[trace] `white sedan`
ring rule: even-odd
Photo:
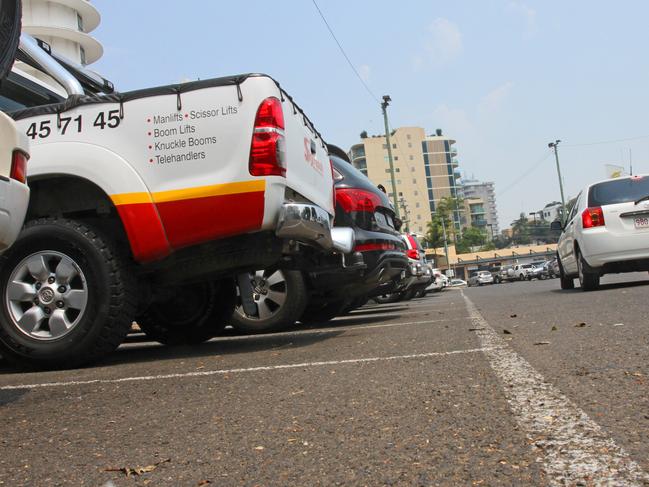
[[[574,278],[578,278],[582,289],[586,291],[598,289],[602,274],[642,271],[649,271],[649,175],[640,175],[601,181],[588,186],[580,192],[574,206],[567,217],[565,226],[558,243],[558,256],[562,289],[574,289]],[[553,222],[552,228],[560,227],[560,222]]]
[[[26,137],[21,133],[17,131],[16,127],[12,120],[4,114],[0,112],[0,253],[9,247],[15,240],[22,227],[29,201],[29,189],[26,183],[26,175],[28,155],[28,145]]]

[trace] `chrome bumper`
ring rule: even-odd
[[[296,203],[285,203],[282,207],[275,234],[280,238],[291,239],[304,243],[315,245],[325,250],[335,250],[342,253],[348,253],[352,251],[355,243],[353,230],[349,228],[332,228],[329,214],[318,206],[310,204]]]

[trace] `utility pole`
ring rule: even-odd
[[[397,218],[400,218],[400,214],[398,205],[396,185],[392,152],[388,120],[387,109],[391,100],[390,95],[384,95],[381,105],[384,119],[387,149],[388,149],[389,169],[391,180],[394,210]]]
[[[558,155],[558,146],[561,140],[557,140],[554,142],[549,142],[548,147],[553,149],[555,157],[556,165],[559,181],[560,190],[562,207],[562,211],[561,222],[563,226],[567,222],[565,221],[566,217],[566,210],[562,179]]]
[[[447,265],[447,271],[451,269],[449,259],[448,247],[446,229],[446,223],[445,218],[442,218],[442,225],[443,231],[444,245],[445,257]]]

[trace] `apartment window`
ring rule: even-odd
[[[79,48],[80,60],[81,64],[85,66],[87,64],[86,61],[86,55],[85,50],[81,45]]]
[[[411,161],[414,160],[414,156],[412,155],[410,155],[409,158]]]
[[[403,193],[401,192],[398,193],[399,196],[403,196]]]
[[[411,148],[412,148],[412,143],[408,142],[408,147]]]
[[[411,135],[409,134],[407,134],[407,139],[410,140],[411,139]]]
[[[397,145],[396,144],[392,144],[392,148],[395,149],[397,148]]]
[[[417,220],[421,220],[422,219],[420,214],[417,215]]]
[[[417,184],[417,180],[414,178],[413,177],[412,182],[413,184]]]
[[[396,161],[398,161],[398,156],[395,156],[394,159]]]
[[[82,32],[84,31],[83,24],[83,20],[82,16],[78,13],[77,14],[77,22],[78,30]]]
[[[418,196],[418,191],[414,191],[413,195],[414,193],[414,196]]]
[[[384,150],[387,150],[388,147],[387,144],[383,144],[382,147]]]
[[[397,180],[397,184],[401,184],[402,183],[401,180]]]
[[[420,203],[418,202],[416,202],[416,208],[419,208],[420,207]]]

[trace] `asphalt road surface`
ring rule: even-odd
[[[558,280],[522,282],[443,292],[405,303],[368,306],[327,324],[274,335],[220,338],[196,348],[167,348],[133,338],[106,361],[89,369],[22,374],[0,361],[0,485],[177,486],[486,485],[649,485],[649,339],[647,313],[649,277],[644,274],[606,278],[599,292],[558,291]]]

